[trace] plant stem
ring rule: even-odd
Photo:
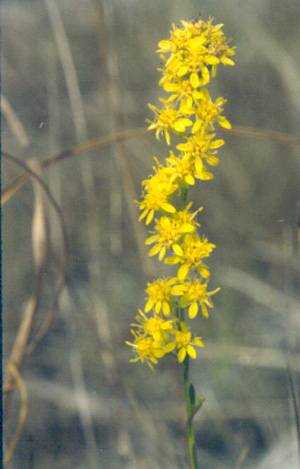
[[[195,442],[194,427],[193,420],[194,408],[194,404],[191,400],[191,387],[189,383],[189,359],[188,354],[182,364],[183,373],[184,389],[185,397],[187,412],[187,422],[186,427],[188,439],[189,448],[191,463],[191,469],[198,469],[198,465],[196,447]]]

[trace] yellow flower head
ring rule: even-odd
[[[188,210],[192,204],[190,204],[185,210],[176,212],[169,216],[163,216],[159,219],[156,219],[156,222],[154,235],[147,239],[146,244],[155,244],[149,252],[149,256],[159,253],[159,258],[161,261],[165,254],[166,250],[171,248],[175,245],[180,242],[183,237],[186,233],[193,233],[199,224],[193,220],[198,211],[194,213],[189,213]]]
[[[157,315],[162,309],[164,316],[169,316],[170,312],[170,309],[175,303],[174,297],[172,291],[172,287],[177,281],[176,277],[169,279],[160,279],[148,284],[146,291],[148,295],[148,299],[147,303],[145,307],[145,313],[149,312],[154,307],[154,311]]]
[[[196,358],[196,351],[194,345],[198,346],[203,347],[203,343],[200,337],[195,337],[192,339],[191,333],[183,321],[182,323],[181,321],[180,326],[181,329],[176,332],[175,341],[176,348],[178,349],[178,361],[181,362],[185,359],[187,353],[191,358]]]

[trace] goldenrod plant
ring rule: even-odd
[[[193,418],[201,406],[204,399],[201,395],[196,399],[194,387],[189,381],[189,358],[196,359],[196,347],[203,347],[202,338],[195,335],[186,320],[195,318],[199,312],[207,319],[209,307],[213,307],[211,298],[220,288],[208,292],[210,273],[205,261],[215,247],[205,236],[199,234],[200,225],[196,220],[202,208],[192,209],[192,202],[187,201],[189,189],[195,185],[195,180],[206,181],[212,179],[213,175],[208,168],[218,165],[217,149],[224,144],[223,140],[215,139],[215,123],[229,130],[231,125],[222,114],[226,100],[220,96],[213,102],[208,90],[208,86],[219,64],[234,65],[230,57],[234,54],[234,48],[230,47],[222,31],[222,24],[214,25],[212,18],[207,22],[201,19],[191,22],[182,21],[182,28],[173,25],[169,40],[162,40],[158,45],[158,52],[163,63],[162,76],[159,84],[170,96],[166,98],[160,98],[162,105],[160,109],[150,104],[155,116],[154,121],[150,123],[149,129],[156,129],[157,139],[163,134],[169,146],[171,142],[171,134],[182,139],[176,146],[177,152],[170,151],[164,163],[160,163],[156,157],[152,175],[143,182],[143,195],[139,206],[142,212],[139,220],[145,220],[147,226],[154,220],[154,225],[146,242],[151,248],[148,256],[158,255],[159,260],[171,265],[177,265],[177,272],[173,277],[161,278],[146,285],[147,301],[144,312],[140,310],[132,330],[134,342],[128,342],[137,356],[132,361],[146,362],[152,370],[159,359],[167,355],[175,355],[182,367],[187,411],[187,428],[192,468],[198,468],[193,425]]]

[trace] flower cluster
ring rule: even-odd
[[[163,40],[158,44],[160,57],[164,65],[160,70],[163,76],[159,83],[171,96],[166,99],[161,99],[162,109],[149,105],[155,116],[154,121],[150,123],[149,129],[155,129],[157,139],[163,134],[169,146],[172,134],[183,139],[176,147],[177,154],[171,151],[163,166],[155,157],[154,173],[143,183],[142,201],[138,203],[142,211],[141,218],[149,225],[154,219],[154,228],[145,244],[151,245],[149,256],[158,255],[159,259],[167,264],[176,264],[178,268],[176,277],[159,279],[147,285],[147,302],[143,313],[141,310],[136,318],[138,324],[133,324],[134,343],[127,342],[133,349],[137,356],[132,361],[146,361],[152,369],[158,358],[170,353],[177,354],[178,362],[183,362],[186,356],[196,357],[195,346],[204,346],[200,337],[193,337],[185,320],[185,311],[191,319],[195,318],[200,308],[204,317],[208,317],[207,307],[212,307],[211,296],[220,289],[208,292],[209,271],[203,260],[210,255],[215,246],[204,237],[199,235],[196,217],[201,208],[191,212],[192,203],[187,203],[187,192],[195,183],[195,179],[208,180],[214,177],[206,165],[214,166],[218,165],[217,149],[224,144],[223,140],[216,140],[214,131],[216,123],[229,130],[230,124],[222,114],[225,101],[222,97],[212,100],[206,87],[215,74],[218,63],[235,65],[229,57],[234,54],[234,49],[229,47],[220,25],[213,25],[211,18],[207,23],[201,19],[194,22],[182,22],[183,28],[173,26],[169,40]]]

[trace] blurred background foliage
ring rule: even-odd
[[[296,226],[296,205],[300,198],[300,165],[299,142],[273,134],[268,138],[256,131],[249,135],[241,127],[250,127],[299,136],[300,110],[299,29],[300,1],[277,2],[269,0],[185,0],[142,1],[132,0],[8,0],[2,1],[2,149],[37,171],[60,207],[68,241],[67,281],[62,289],[57,283],[63,278],[63,239],[60,218],[37,180],[28,182],[15,192],[3,208],[3,347],[5,368],[31,300],[37,300],[27,342],[34,340],[45,319],[53,317],[49,329],[32,350],[26,349],[19,372],[28,394],[28,402],[20,397],[21,384],[10,393],[5,430],[5,447],[7,451],[18,426],[20,409],[27,407],[27,417],[8,468],[188,468],[183,397],[180,369],[172,359],[164,359],[153,373],[146,365],[129,363],[132,353],[124,340],[131,340],[130,327],[139,308],[143,308],[146,282],[171,271],[147,256],[143,223],[137,223],[141,181],[150,174],[154,155],[163,160],[168,152],[166,144],[143,132],[146,118],[153,118],[148,103],[157,105],[163,91],[158,87],[160,58],[154,53],[160,40],[167,39],[173,22],[211,16],[224,25],[225,34],[236,46],[235,67],[220,68],[209,89],[212,97],[222,96],[228,100],[224,113],[236,131],[223,135],[227,144],[219,150],[220,163],[212,181],[199,182],[189,194],[194,208],[205,207],[198,217],[202,230],[217,247],[210,259],[211,289],[221,286],[209,319],[194,319],[195,332],[203,337],[205,345],[192,365],[191,376],[197,391],[207,398],[195,421],[200,468],[287,468],[298,467],[295,408],[290,391],[299,395],[300,347],[299,341],[300,305]],[[80,144],[134,128],[142,131],[108,145],[96,144],[91,151],[71,152]],[[24,171],[6,156],[2,161],[2,184],[4,188]],[[69,149],[66,158],[41,170],[38,163]]]

